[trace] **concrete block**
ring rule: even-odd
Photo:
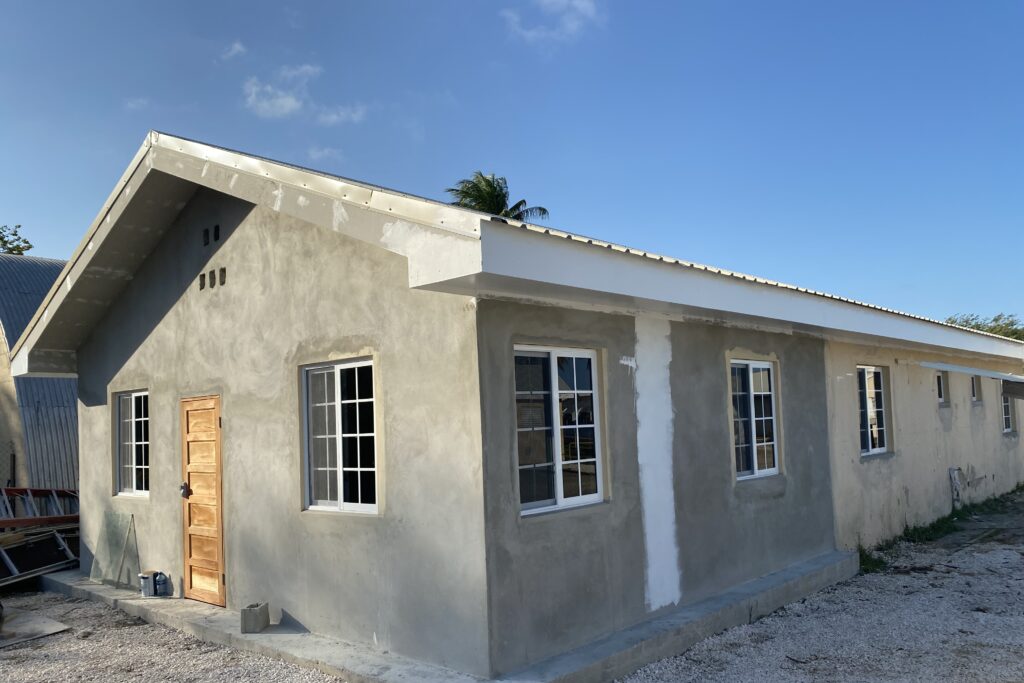
[[[248,605],[241,610],[241,633],[257,633],[261,632],[269,626],[269,608],[267,602],[261,602]]]

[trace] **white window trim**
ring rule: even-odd
[[[145,396],[148,405],[149,390],[132,391],[118,392],[114,394],[116,424],[115,435],[115,449],[114,458],[116,473],[115,495],[124,497],[137,498],[149,498],[149,490],[139,490],[135,488],[135,471],[139,467],[136,461],[136,445],[143,442],[136,441],[135,434],[135,397]],[[121,407],[121,401],[122,397],[128,397],[131,415],[128,421],[131,425],[129,437],[132,456],[132,480],[130,489],[123,489],[121,457],[121,449],[122,445],[120,432],[122,420]],[[152,475],[151,463],[147,467]],[[150,445],[152,441],[146,441],[146,446]],[[152,450],[150,446],[150,457],[152,457]],[[147,423],[149,418],[147,409]],[[150,478],[150,487],[152,487],[152,482]]]
[[[1002,431],[1005,435],[1015,432],[1014,399],[1003,393],[1001,403],[1001,411]]]
[[[533,507],[523,508],[520,501],[520,515],[525,516],[595,504],[604,501],[603,474],[603,455],[601,439],[601,414],[598,383],[597,352],[591,349],[516,344],[513,350],[513,359],[516,352],[531,352],[548,353],[550,365],[552,426],[554,431],[552,436],[555,489],[555,503],[540,504]],[[559,354],[563,356],[589,358],[591,362],[591,376],[594,419],[597,493],[565,499],[563,496],[561,423],[558,408],[558,391],[557,358]],[[518,488],[518,442],[515,453],[517,498],[519,501]],[[513,380],[513,396],[516,394]],[[516,420],[514,407],[513,420]]]
[[[733,365],[746,365],[748,374],[748,385],[751,389],[748,393],[753,453],[752,464],[755,471],[751,474],[739,474],[736,470],[736,448],[734,431],[731,436],[732,447],[731,456],[735,476],[737,481],[747,480],[776,475],[779,473],[779,464],[781,456],[779,442],[779,423],[775,396],[778,390],[778,379],[775,364],[771,362],[746,360],[742,359],[730,359],[728,382],[730,397],[729,405],[730,415],[730,432],[732,428],[731,422],[736,417],[731,414],[732,408],[732,401],[731,372]],[[772,413],[773,437],[771,444],[774,450],[774,457],[775,467],[759,471],[757,461],[757,449],[754,404],[754,395],[751,368],[765,368],[769,370],[772,389],[770,393]]]
[[[877,448],[871,449],[866,451],[860,450],[861,457],[880,454],[889,452],[890,445],[889,434],[892,428],[889,415],[886,408],[888,404],[886,393],[887,382],[885,381],[886,377],[886,369],[880,366],[858,365],[857,368],[858,375],[862,369],[866,372],[873,372],[877,371],[881,374],[882,388],[882,401],[881,410],[885,423],[882,433],[884,442],[882,446]],[[858,442],[859,440],[859,413],[860,409],[858,396]],[[857,389],[859,393],[859,377],[858,377]],[[866,376],[865,378],[865,391],[866,389]]]
[[[377,374],[374,368],[373,375],[374,389],[372,398],[374,419],[374,429],[372,434],[359,433],[363,436],[374,436],[374,462],[375,504],[343,502],[342,438],[340,400],[341,383],[340,370],[367,366],[374,367],[373,358],[348,361],[335,361],[305,366],[301,368],[301,389],[304,493],[303,494],[304,506],[306,510],[336,513],[354,513],[366,515],[374,515],[379,514],[381,465],[378,432],[379,419],[378,415]],[[309,424],[309,373],[333,368],[335,376],[335,399],[339,408],[335,413],[336,427],[336,435],[339,441],[337,447],[338,504],[325,505],[312,499],[312,475]]]

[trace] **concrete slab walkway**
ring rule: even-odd
[[[824,587],[856,575],[859,561],[854,553],[832,552],[736,587],[724,593],[646,621],[524,670],[502,677],[498,681],[522,683],[569,683],[607,681],[623,676],[652,661],[680,653],[709,636],[736,625],[748,623]],[[255,652],[325,672],[355,683],[401,683],[410,681],[471,683],[480,679],[361,645],[276,625],[259,634],[241,634],[239,612],[182,599],[143,599],[135,592],[92,582],[81,572],[69,571],[43,576],[44,589],[77,598],[97,600],[141,619],[175,628],[206,641]]]

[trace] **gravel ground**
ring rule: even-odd
[[[711,681],[1024,681],[1024,493],[1019,493],[999,509],[958,524],[959,531],[931,543],[901,543],[881,554],[890,566],[880,573],[864,574],[788,606],[752,624],[733,628],[696,645],[683,655],[653,663],[624,679],[628,683]],[[3,596],[4,606],[19,610],[35,610],[70,627],[68,631],[0,650],[0,680],[22,683],[72,681],[287,681],[325,683],[339,679],[262,656],[208,644],[163,626],[151,625],[97,603],[70,599],[46,592]]]
[[[1024,681],[1024,497],[1017,494],[1008,512],[975,517],[951,536],[932,543],[901,543],[881,554],[891,565],[881,573],[863,574],[782,609],[754,623],[734,628],[704,641],[682,655],[652,663],[624,680],[629,683],[712,681]]]
[[[338,683],[339,679],[260,655],[209,644],[167,627],[152,625],[96,602],[72,599],[50,593],[32,593],[3,596],[4,607],[12,610],[35,611],[69,626],[68,631],[0,649],[0,680],[21,683],[53,683],[71,681],[121,682],[158,681],[204,682],[209,681],[247,681],[321,683]]]

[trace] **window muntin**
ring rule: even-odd
[[[149,467],[150,440],[149,431],[148,392],[140,391],[116,394],[117,430],[117,492],[124,494],[147,494],[150,488]]]
[[[730,379],[733,426],[733,443],[737,478],[744,478],[768,475],[778,473],[778,450],[776,423],[775,396],[776,391],[773,365],[767,362],[747,361],[732,361],[730,368]]]
[[[308,508],[373,513],[377,512],[377,461],[375,427],[375,408],[372,361],[355,361],[308,368],[304,371],[307,494]]]
[[[1002,394],[1002,425],[1004,433],[1009,433],[1014,431],[1015,425],[1013,406],[1013,400],[1008,395]]]
[[[590,350],[521,346],[515,347],[515,394],[518,477],[521,509],[526,512],[555,507],[567,507],[600,501],[603,493],[599,437],[598,398],[595,378],[596,368],[596,353]]]
[[[860,420],[860,449],[862,455],[866,455],[885,452],[887,448],[884,389],[884,374],[882,368],[870,366],[858,366],[857,371]]]

